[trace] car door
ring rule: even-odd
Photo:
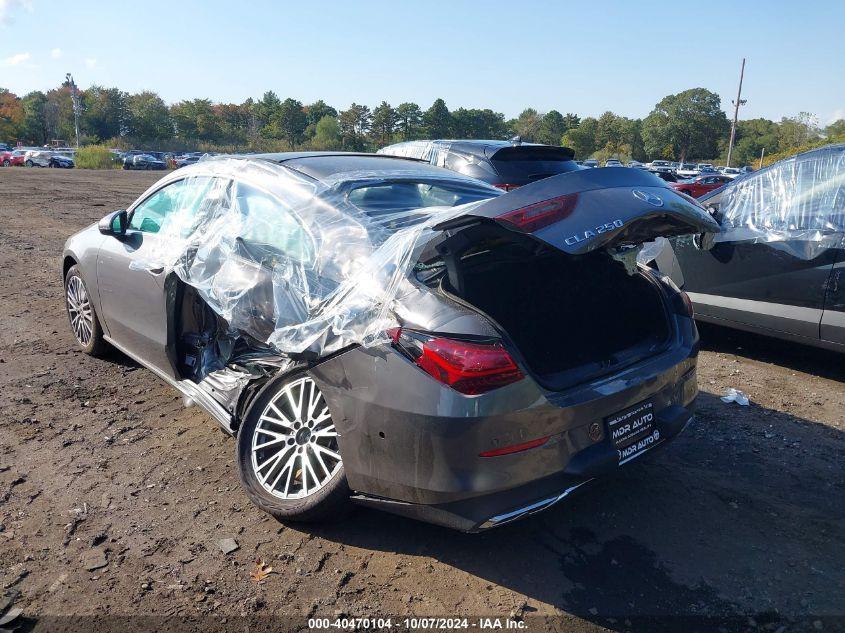
[[[122,237],[106,239],[100,247],[97,263],[97,280],[103,313],[110,339],[134,357],[150,365],[172,378],[177,378],[168,345],[168,321],[165,285],[167,267],[164,262],[168,253],[166,240],[179,233],[181,227],[187,230],[201,202],[227,184],[219,179],[204,176],[187,178],[166,184],[146,197],[129,210],[128,228]],[[161,234],[163,227],[168,228]]]
[[[830,276],[823,315],[820,330],[820,335],[822,340],[845,345],[845,234],[837,249],[835,262]]]
[[[684,276],[685,288],[693,301],[697,314],[704,318],[818,340],[827,288],[842,236],[842,227],[836,220],[841,173],[827,167],[825,157],[810,156],[777,165],[731,185],[703,203],[718,208],[722,230],[711,250],[698,250],[688,237],[675,240],[675,251]]]

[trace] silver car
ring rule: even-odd
[[[258,506],[281,520],[316,520],[334,517],[353,502],[467,531],[496,527],[550,506],[591,481],[667,443],[688,424],[695,395],[698,339],[688,300],[667,278],[635,263],[640,243],[660,235],[711,232],[716,224],[698,204],[668,189],[662,180],[640,170],[583,170],[544,179],[508,193],[451,171],[407,159],[363,154],[292,153],[206,159],[163,177],[126,210],[116,211],[67,240],[62,267],[70,326],[81,350],[98,356],[114,345],[204,408],[237,442],[237,466],[244,489]]]

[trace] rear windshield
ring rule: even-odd
[[[356,187],[347,193],[347,200],[370,217],[378,220],[391,228],[398,228],[415,223],[427,217],[426,213],[413,213],[414,210],[435,207],[451,207],[491,198],[500,194],[496,189],[459,182],[441,181],[433,182],[403,180],[386,182],[381,181]]]
[[[491,159],[492,164],[502,179],[503,184],[522,185],[554,175],[578,170],[582,168],[575,163],[572,151],[566,148],[521,146],[503,148],[494,153]]]

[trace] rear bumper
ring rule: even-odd
[[[352,500],[361,505],[467,532],[481,532],[504,525],[548,509],[564,499],[588,489],[590,484],[600,477],[608,475],[629,463],[662,448],[685,429],[694,417],[689,409],[675,405],[658,414],[655,426],[661,438],[645,450],[637,453],[632,457],[619,461],[618,452],[606,442],[599,443],[574,455],[567,466],[559,472],[512,489],[449,503],[426,505],[403,502],[359,493]]]
[[[668,351],[618,373],[562,392],[545,392],[530,378],[476,397],[464,396],[439,383],[390,348],[356,348],[318,366],[311,371],[333,412],[346,474],[355,502],[465,531],[475,531],[501,525],[550,506],[582,488],[588,482],[618,469],[625,463],[607,435],[606,418],[650,398],[654,405],[656,436],[642,454],[669,442],[691,421],[690,405],[697,394],[696,367],[697,338],[692,320],[682,318],[677,339]],[[480,453],[545,437],[549,440],[537,448],[495,457],[480,457]],[[589,430],[597,423],[602,430],[599,438]]]

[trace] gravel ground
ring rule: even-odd
[[[288,628],[304,627],[309,616],[426,615],[517,617],[539,629],[647,631],[716,626],[770,630],[842,630],[845,626],[845,371],[841,356],[753,336],[703,327],[697,422],[665,450],[592,487],[589,492],[532,519],[482,535],[465,535],[362,508],[340,523],[313,527],[282,525],[253,508],[237,484],[233,442],[198,408],[185,408],[181,396],[120,353],[99,361],[76,352],[64,312],[59,267],[65,237],[114,209],[124,207],[158,177],[156,173],[0,168],[0,431],[0,584],[24,612],[26,628],[49,616],[179,616],[182,622],[236,622],[242,617],[285,616]],[[731,386],[747,393],[752,405],[724,404],[719,398]],[[262,581],[252,577],[258,559],[273,569]]]

